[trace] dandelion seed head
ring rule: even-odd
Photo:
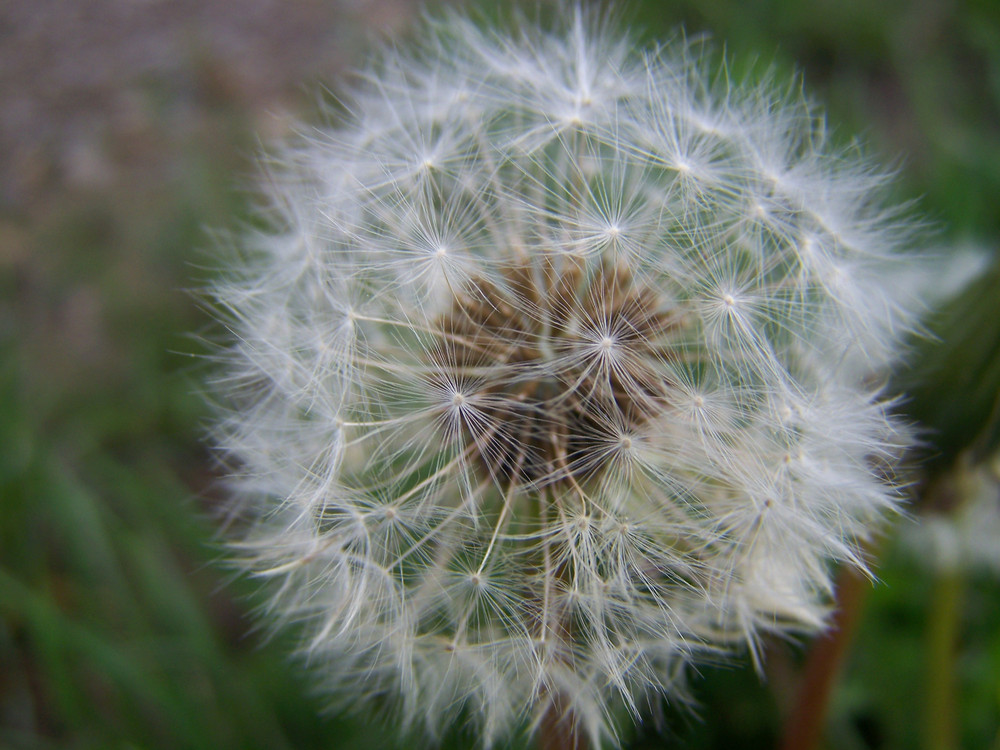
[[[383,52],[350,91],[334,124],[308,131],[269,163],[269,230],[244,237],[244,254],[214,292],[234,338],[219,387],[230,407],[217,423],[217,443],[235,469],[233,481],[245,522],[235,548],[244,567],[274,585],[269,617],[299,626],[310,668],[323,675],[331,693],[358,699],[393,697],[402,721],[437,736],[459,716],[471,716],[487,745],[558,712],[598,744],[619,737],[621,712],[639,716],[652,696],[684,701],[685,673],[702,658],[757,648],[762,634],[814,631],[826,621],[832,561],[861,564],[859,546],[897,502],[897,489],[875,465],[888,462],[906,439],[873,383],[898,355],[900,336],[914,324],[914,300],[891,286],[913,232],[899,211],[880,203],[887,179],[854,153],[831,148],[813,106],[766,83],[734,83],[700,44],[679,39],[653,53],[637,54],[629,38],[580,8],[566,8],[566,22],[545,32],[489,33],[457,15],[425,24],[423,47]]]

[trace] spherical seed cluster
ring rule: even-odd
[[[466,711],[488,743],[518,726],[563,718],[597,742],[613,733],[616,705],[638,712],[649,694],[678,695],[690,661],[755,644],[762,633],[817,628],[824,622],[833,560],[860,564],[858,546],[896,498],[884,468],[901,439],[876,388],[915,305],[892,284],[911,232],[883,200],[885,177],[855,154],[828,147],[821,119],[798,97],[766,84],[735,85],[684,40],[643,55],[578,10],[558,30],[492,35],[455,16],[424,28],[425,44],[415,52],[385,52],[347,96],[334,125],[308,132],[278,153],[268,179],[272,230],[245,237],[235,271],[215,289],[235,337],[222,386],[230,408],[217,429],[247,518],[238,547],[249,570],[275,580],[272,616],[303,627],[309,664],[334,692],[398,701],[401,720],[437,732]]]

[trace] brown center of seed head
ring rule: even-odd
[[[497,482],[506,486],[531,484],[538,487],[562,483],[580,483],[605,471],[621,453],[632,449],[636,432],[665,409],[670,386],[661,363],[672,355],[665,341],[677,324],[654,289],[638,282],[630,271],[608,263],[589,268],[576,258],[544,256],[541,260],[517,262],[501,269],[496,281],[475,277],[456,298],[452,308],[437,321],[438,339],[430,354],[435,366],[468,391],[459,396],[464,409],[457,409],[464,438],[474,444],[478,464]]]

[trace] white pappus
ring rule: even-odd
[[[224,406],[214,436],[229,466],[241,516],[233,546],[242,567],[274,584],[269,619],[299,626],[309,667],[334,695],[396,701],[401,723],[436,735],[461,715],[474,721],[486,746],[521,728],[562,720],[596,744],[615,739],[622,706],[638,716],[650,695],[682,699],[688,665],[758,645],[760,635],[822,628],[830,601],[832,562],[863,565],[860,547],[899,500],[889,467],[906,439],[878,387],[919,307],[912,285],[892,284],[911,261],[916,225],[885,199],[888,176],[851,149],[830,146],[823,119],[792,85],[733,82],[704,46],[681,39],[642,54],[613,25],[567,6],[565,21],[546,31],[488,32],[457,14],[424,24],[413,49],[386,49],[345,93],[331,125],[309,130],[274,152],[266,182],[268,230],[246,232],[213,295],[232,336],[215,390]]]

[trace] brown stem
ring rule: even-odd
[[[813,750],[818,747],[824,727],[829,698],[852,640],[867,592],[871,587],[871,580],[852,567],[846,565],[840,572],[837,583],[837,609],[830,630],[814,642],[806,661],[801,682],[794,704],[785,724],[782,750]]]
[[[582,731],[572,712],[565,709],[560,699],[556,698],[550,704],[542,720],[539,728],[538,743],[539,750],[587,750],[588,746],[587,737]]]

